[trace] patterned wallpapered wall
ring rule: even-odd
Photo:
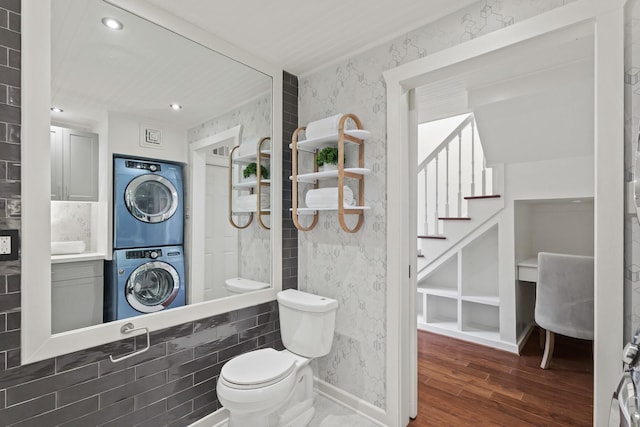
[[[336,330],[332,351],[328,356],[314,362],[314,369],[319,378],[381,408],[386,408],[385,387],[386,337],[386,216],[386,91],[382,75],[384,71],[567,4],[573,0],[483,0],[389,42],[341,62],[300,78],[299,99],[300,125],[337,113],[356,113],[372,135],[365,148],[365,167],[372,169],[372,174],[366,177],[366,204],[372,208],[366,214],[363,229],[353,236],[341,231],[335,214],[322,213],[319,224],[313,231],[299,234],[299,285],[301,289],[337,299],[340,305],[337,314]]]
[[[267,93],[256,98],[247,103],[236,108],[221,116],[217,117],[188,130],[188,143],[205,138],[238,125],[242,125],[241,144],[254,144],[262,137],[271,136],[272,100],[271,94]],[[264,282],[270,282],[270,233],[259,225],[256,218],[249,227],[238,232],[239,252],[242,256],[239,262],[239,273],[241,277]],[[227,210],[225,205],[222,209]]]
[[[626,16],[625,35],[625,170],[626,181],[633,181],[633,170],[635,154],[637,150],[640,126],[640,8],[637,0],[634,0],[629,9],[631,13]],[[640,227],[637,216],[629,213],[625,219],[625,296],[625,339],[629,339],[640,326]],[[634,201],[628,200],[632,208]]]

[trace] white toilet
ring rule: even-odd
[[[256,291],[269,288],[271,284],[239,277],[234,278],[230,278],[225,280],[225,286],[228,296],[242,294]]]
[[[229,427],[305,427],[313,416],[313,374],[309,364],[312,358],[323,356],[329,353],[332,344],[335,324],[335,315],[338,304],[335,300],[295,290],[286,290],[278,293],[281,338],[286,349],[279,352],[269,347],[240,355],[228,361],[222,368],[217,384],[217,393],[220,403],[230,412]]]

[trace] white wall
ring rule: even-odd
[[[108,120],[109,151],[111,155],[116,154],[184,163],[188,162],[187,130],[179,127],[170,126],[165,123],[158,123],[147,119],[143,117],[138,117],[131,115],[110,112]],[[162,147],[156,148],[149,148],[140,145],[140,126],[145,125],[162,132],[162,139],[163,143]]]

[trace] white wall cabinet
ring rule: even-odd
[[[501,348],[500,323],[500,309],[498,251],[498,225],[492,227],[476,239],[460,249],[439,265],[418,283],[417,311],[418,315],[418,328]]]
[[[51,294],[52,300],[52,333],[58,333],[103,323],[103,260],[95,260],[52,264]]]
[[[98,201],[99,157],[98,134],[84,131],[52,126],[50,135],[51,139],[51,200],[82,201]]]

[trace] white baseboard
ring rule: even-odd
[[[353,411],[359,415],[383,427],[385,427],[386,412],[381,409],[353,395],[314,377],[314,391],[335,402]],[[189,425],[189,427],[224,427],[227,423],[229,414],[225,407],[220,409]]]
[[[535,325],[536,324],[530,324],[524,334],[521,335],[518,340],[518,354],[521,354],[522,350],[534,329]]]
[[[386,415],[385,411],[359,398],[324,381],[314,377],[314,386],[316,392],[351,410],[352,410],[361,416],[381,426],[385,426]]]
[[[225,426],[228,421],[229,416],[228,411],[224,408],[220,408],[220,409],[196,421],[187,427],[221,427]]]

